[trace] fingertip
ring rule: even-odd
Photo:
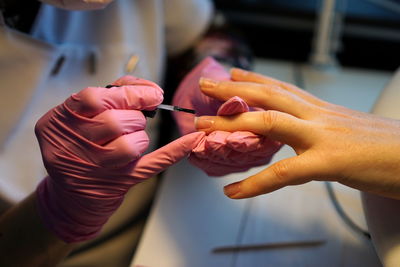
[[[108,92],[108,89],[101,87],[88,87],[76,93],[72,94],[65,102],[65,105],[71,110],[82,116],[90,118],[100,113],[106,109],[102,100],[102,96]]]
[[[218,81],[211,79],[203,77],[202,76],[199,80],[199,85],[202,91],[205,92],[210,92],[218,85]]]
[[[203,132],[194,132],[183,136],[169,144],[171,147],[175,147],[175,149],[177,149],[182,150],[184,154],[192,152],[192,151],[199,143],[203,138],[206,134]]]
[[[125,85],[118,88],[122,91],[125,90],[126,94],[126,103],[128,107],[132,107],[143,110],[152,110],[162,103],[164,99],[163,90],[156,85],[148,85],[142,84],[144,85]]]
[[[211,116],[202,116],[200,117],[196,117],[195,122],[195,126],[198,131],[200,131],[207,132],[212,131],[215,121],[213,117]]]
[[[234,183],[233,183],[224,187],[224,194],[228,197],[232,199],[238,199],[242,197],[240,197],[241,191],[241,182],[236,182]]]
[[[145,131],[137,131],[119,137],[105,145],[104,148],[109,149],[111,152],[101,157],[101,161],[100,165],[104,166],[113,167],[120,167],[125,166],[129,163],[135,161],[140,158],[143,153],[148,149],[149,143],[149,139]]]
[[[231,76],[232,80],[238,80],[244,76],[248,74],[248,71],[242,70],[244,69],[236,68],[232,68],[230,71]]]
[[[198,139],[200,139],[205,136],[205,133],[203,132],[197,132],[192,134],[197,134],[198,135]]]
[[[108,93],[113,94],[113,92],[122,92],[126,91],[128,96],[136,96],[134,101],[145,102],[152,102],[145,104],[144,109],[148,108],[152,108],[163,102],[164,92],[162,88],[157,84],[151,81],[129,75],[125,75],[120,78],[112,84],[116,86],[115,90],[107,90]],[[127,99],[128,103],[131,99]]]
[[[193,147],[197,146],[197,145],[205,135],[205,133],[203,132],[194,132],[187,135],[187,137],[188,135],[190,140],[191,138],[191,143]]]
[[[241,98],[237,96],[233,96],[225,102],[220,106],[217,112],[217,115],[235,115],[241,113],[247,112],[249,111],[249,107],[245,101]]]

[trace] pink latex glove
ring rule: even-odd
[[[248,132],[236,132],[232,133],[216,131],[203,138],[190,157],[191,163],[205,171],[208,175],[219,176],[235,172],[244,171],[252,167],[267,164],[271,159],[273,154],[281,147],[280,143],[272,141],[264,137]],[[210,78],[217,80],[230,80],[230,74],[226,71],[224,67],[211,57],[207,57],[194,68],[183,80],[179,86],[173,100],[173,105],[175,105],[196,110],[196,116],[211,115],[232,115],[243,112],[249,111],[248,105],[241,99],[237,97],[230,100],[225,103],[209,97],[202,93],[199,86],[199,81],[201,77]],[[193,115],[181,112],[174,112],[173,114],[181,134],[186,134],[195,131],[194,120]]]
[[[103,225],[123,201],[125,193],[134,185],[160,172],[188,155],[205,134],[197,132],[183,137],[141,158],[142,153],[148,148],[149,140],[145,130],[146,120],[140,110],[152,110],[163,101],[163,91],[154,83],[126,75],[113,84],[121,86],[108,89],[99,87],[89,87],[70,97],[65,102],[46,113],[38,122],[35,128],[45,166],[49,175],[39,184],[37,191],[39,212],[45,225],[66,242],[77,242],[96,237]]]
[[[204,171],[211,176],[220,176],[235,172],[245,171],[252,167],[264,165],[270,162],[273,156],[280,148],[282,144],[260,135],[245,131],[230,132],[220,131],[215,131],[206,136],[204,136],[193,151],[189,158],[190,162]],[[217,115],[232,115],[244,112],[249,112],[249,107],[240,97],[233,97],[223,104],[218,110]]]
[[[211,57],[207,57],[196,66],[181,82],[173,98],[173,105],[196,110],[196,116],[212,115],[212,116],[216,115],[219,108],[223,102],[209,97],[200,92],[199,81],[201,77],[211,78],[217,80],[230,80],[230,74],[226,71],[222,65],[221,65]],[[173,112],[173,115],[178,125],[179,130],[182,135],[185,134],[196,131],[194,124],[194,116],[190,114],[182,112]]]

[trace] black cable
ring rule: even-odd
[[[324,182],[326,187],[327,192],[330,200],[334,208],[346,225],[348,225],[351,229],[370,240],[371,236],[369,232],[363,229],[356,224],[347,214],[339,203],[335,193],[332,185],[331,182]]]

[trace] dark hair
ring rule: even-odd
[[[0,0],[0,10],[3,15],[6,25],[17,30],[27,33],[29,33],[31,29],[40,7],[41,3],[38,1],[14,0]]]

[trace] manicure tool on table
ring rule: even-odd
[[[152,118],[155,116],[158,109],[173,111],[182,112],[193,114],[196,114],[196,111],[192,109],[189,109],[177,106],[169,105],[165,104],[161,104],[157,106],[155,110],[142,110],[142,112],[145,116],[146,117]],[[107,88],[118,87],[120,86],[112,85],[108,85],[104,87]]]

